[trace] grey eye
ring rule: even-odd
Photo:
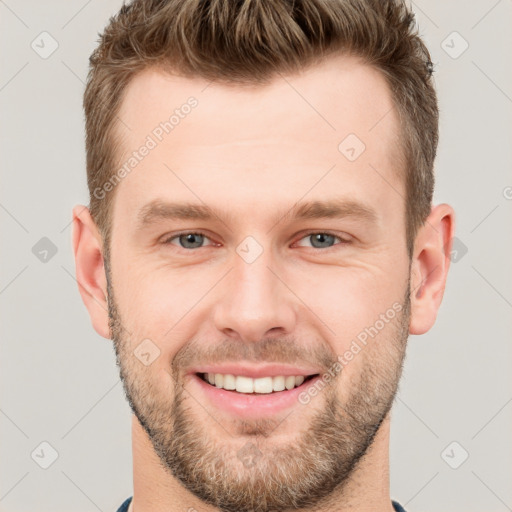
[[[342,239],[341,237],[331,233],[327,232],[309,232],[299,241],[298,245],[304,247],[312,247],[316,249],[328,249],[334,246],[349,243],[349,240]],[[308,240],[311,244],[304,244],[304,240]]]
[[[200,234],[188,233],[190,234],[180,235],[179,238],[180,244],[185,248],[196,248],[201,246],[203,242],[204,236]],[[187,244],[191,244],[189,245],[187,247]]]
[[[331,247],[335,242],[336,236],[325,233],[317,233],[315,234],[311,234],[306,237],[310,239],[313,247],[316,248],[322,248]]]

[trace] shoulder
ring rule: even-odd
[[[129,497],[131,498],[126,499],[116,512],[130,512],[131,510],[131,502],[133,497]]]
[[[392,499],[392,504],[395,511],[396,512],[406,512],[406,510],[397,502],[393,500]]]

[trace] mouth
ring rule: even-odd
[[[206,365],[192,369],[189,373],[189,387],[191,394],[208,407],[224,412],[233,417],[251,420],[257,420],[263,417],[271,417],[275,415],[305,404],[304,394],[317,394],[321,388],[322,370],[318,367],[302,365],[296,366],[281,364],[270,364],[255,366],[244,362],[232,363],[227,362],[220,365]]]
[[[230,374],[234,379],[234,389],[224,389],[233,387],[233,379],[227,377],[221,383],[219,375],[227,376],[223,374],[214,374],[213,378],[207,373],[194,373],[190,382],[192,396],[196,396],[200,401],[203,396],[206,402],[216,409],[237,418],[243,418],[247,420],[256,420],[266,417],[272,417],[287,410],[306,404],[301,398],[303,394],[308,393],[310,387],[316,387],[318,382],[321,378],[320,374],[307,375],[294,377],[293,388],[291,378],[287,381],[290,389],[286,389],[286,378],[283,385],[283,376],[262,377],[253,379],[246,376],[237,376]],[[272,387],[270,390],[270,382],[272,382]]]
[[[216,388],[235,394],[250,395],[272,395],[289,391],[305,386],[311,380],[319,376],[319,374],[290,376],[269,376],[257,378],[252,378],[247,376],[228,374],[204,373],[199,372],[195,375],[210,386]]]

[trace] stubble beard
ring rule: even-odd
[[[221,418],[209,416],[173,373],[169,390],[159,389],[153,378],[128,348],[131,344],[123,325],[108,278],[110,329],[125,394],[132,411],[145,431],[164,468],[190,492],[204,502],[226,512],[267,512],[318,506],[335,493],[342,500],[345,488],[358,464],[371,445],[395,398],[403,366],[410,314],[409,286],[401,310],[387,337],[382,333],[373,343],[379,343],[379,357],[372,357],[372,347],[366,347],[366,361],[356,381],[350,383],[350,393],[346,403],[341,403],[337,390],[340,373],[314,400],[323,400],[324,406],[311,417],[310,424],[289,442],[272,442],[272,433],[279,431],[280,421],[273,419],[228,423],[224,429]],[[296,405],[285,422],[299,421],[305,405]],[[221,432],[222,438],[215,438],[210,432]]]

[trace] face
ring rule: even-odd
[[[170,76],[154,70],[139,74],[129,85],[119,115],[124,164],[138,151],[137,162],[116,187],[113,207],[108,282],[110,328],[128,401],[166,470],[203,501],[230,511],[265,511],[318,504],[345,485],[390,410],[400,376],[409,326],[409,265],[405,236],[405,185],[400,177],[398,120],[383,76],[353,58],[335,57],[300,75],[276,79],[266,86],[229,86]],[[217,374],[214,386],[202,379],[204,374]]]

